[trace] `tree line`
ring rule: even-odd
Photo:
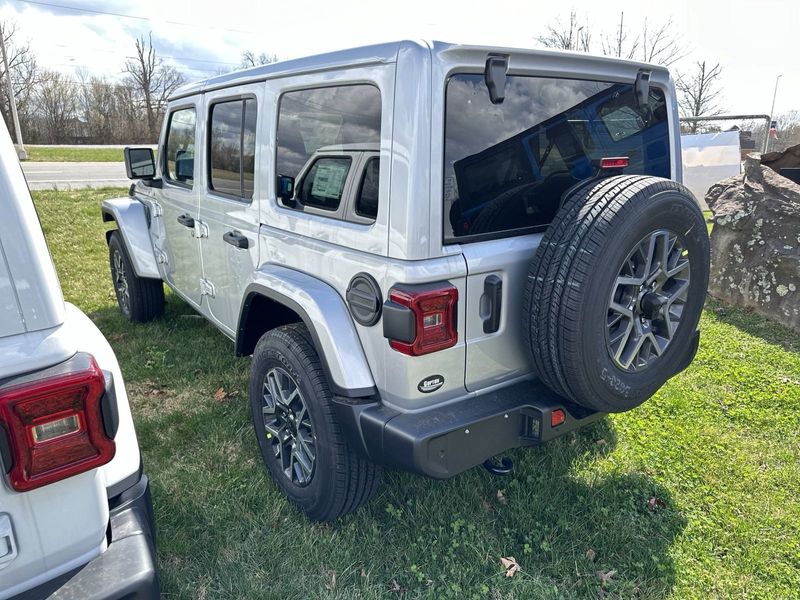
[[[40,67],[29,43],[22,42],[14,22],[0,22],[0,34],[5,42],[23,138],[26,143],[62,144],[70,143],[127,144],[156,143],[168,97],[186,81],[184,75],[158,55],[150,35],[137,38],[134,43],[134,54],[121,65],[123,76],[118,82],[80,70],[73,79],[60,72]],[[594,53],[664,65],[672,68],[681,117],[714,116],[723,113],[722,69],[720,64],[698,59],[685,69],[675,69],[676,64],[685,64],[689,50],[671,21],[628,23],[622,11],[618,23],[611,32],[599,30],[574,10],[568,16],[545,27],[544,33],[536,38],[541,45],[550,48]],[[246,51],[241,54],[240,67],[245,68],[277,61],[276,55]],[[0,97],[0,111],[10,132],[14,133],[7,90],[4,84]],[[800,125],[796,111],[782,116],[781,121],[789,139],[793,139]],[[684,125],[685,132],[714,130],[715,125],[695,123]],[[0,62],[0,76],[5,77],[4,66]]]
[[[157,54],[151,35],[138,37],[134,43],[134,53],[120,66],[124,77],[119,81],[111,81],[108,77],[91,75],[80,69],[73,79],[61,72],[40,67],[30,43],[22,42],[14,22],[0,22],[0,34],[5,42],[10,73],[24,142],[32,144],[130,144],[153,143],[157,141],[168,98],[178,88],[186,82],[184,75]],[[5,68],[0,61],[1,90],[0,97],[0,112],[13,138],[15,133],[5,79]],[[241,55],[242,68],[277,61],[275,55],[247,51]]]

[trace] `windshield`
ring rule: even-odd
[[[445,126],[444,203],[444,237],[446,242],[466,241],[465,237],[521,233],[549,224],[559,206],[562,194],[578,182],[597,174],[599,160],[604,157],[627,156],[630,163],[623,173],[644,174],[670,178],[670,161],[667,105],[663,91],[652,86],[647,106],[636,107],[632,84],[617,84],[606,82],[520,76],[508,76],[503,104],[492,104],[482,74],[457,74],[449,80],[447,88]]]

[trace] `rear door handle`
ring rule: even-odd
[[[223,234],[223,240],[227,243],[241,249],[248,249],[250,245],[248,238],[240,232],[236,231],[229,231]]]
[[[194,218],[187,214],[183,214],[177,217],[177,222],[182,225],[188,228],[194,229],[195,225],[195,221]]]
[[[484,281],[484,293],[488,302],[488,316],[483,319],[483,329],[484,333],[493,333],[499,330],[501,316],[502,298],[502,279],[496,275],[489,275]]]

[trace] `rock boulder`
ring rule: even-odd
[[[714,297],[732,305],[750,308],[795,330],[800,332],[800,186],[762,164],[758,154],[747,156],[743,174],[719,182],[710,188],[705,199],[714,215],[711,239],[711,271],[708,292]]]

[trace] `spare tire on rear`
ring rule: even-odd
[[[537,375],[555,392],[587,408],[608,412],[621,412],[637,406],[655,393],[668,379],[684,368],[693,357],[695,334],[705,298],[709,272],[709,243],[704,217],[691,193],[678,182],[649,176],[616,176],[586,181],[567,192],[562,205],[545,234],[531,264],[523,302],[524,334]]]

